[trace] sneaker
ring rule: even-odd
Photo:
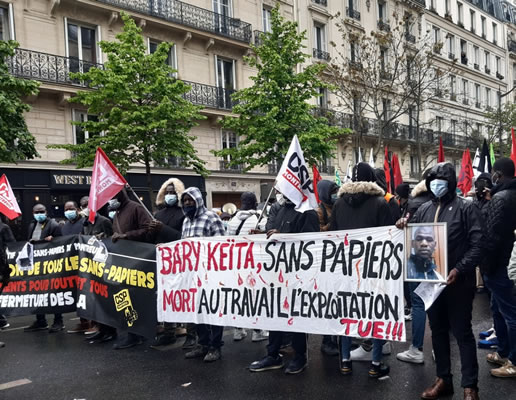
[[[493,352],[495,353],[491,353],[487,354],[486,358],[487,362],[501,366],[504,366],[508,360],[508,358],[504,358],[499,355],[498,352]]]
[[[234,329],[233,340],[236,341],[240,341],[246,338],[247,336],[247,332],[245,329],[241,328],[236,328]]]
[[[117,338],[117,336],[116,332],[111,333],[99,332],[98,333],[94,335],[90,335],[90,336],[86,338],[89,344],[103,343],[111,341]]]
[[[479,333],[479,338],[481,339],[485,339],[491,336],[494,332],[494,327],[491,327],[489,330],[485,331]]]
[[[498,368],[494,369],[491,370],[491,375],[496,377],[505,378],[516,378],[516,365],[515,367],[509,359],[504,365]]]
[[[113,349],[117,350],[130,348],[139,345],[143,344],[143,342],[140,336],[132,334],[128,334],[125,339],[124,339],[117,343],[113,346]]]
[[[295,358],[291,360],[285,369],[285,374],[297,374],[302,372],[307,366],[307,361],[306,357],[295,357]]]
[[[404,316],[406,321],[411,321],[412,319],[412,317],[411,308],[405,307],[404,312]]]
[[[189,349],[194,349],[197,344],[197,342],[196,337],[192,336],[187,336],[182,346],[182,349],[186,350]]]
[[[417,348],[411,345],[408,350],[405,351],[397,354],[396,357],[399,360],[405,362],[417,364],[423,364],[424,362],[424,355],[422,351],[421,351]]]
[[[268,331],[264,330],[257,330],[259,331],[253,330],[252,335],[252,342],[258,342],[266,340],[268,340],[269,335]]]
[[[339,355],[339,350],[336,343],[330,342],[332,343],[323,343],[321,346],[321,352],[326,355],[329,356],[335,356]]]
[[[177,339],[169,334],[159,334],[155,339],[153,343],[149,346],[152,348],[162,347],[165,346],[170,345],[175,343]]]
[[[221,357],[221,352],[220,348],[216,348],[218,349],[213,349],[208,351],[203,360],[205,362],[213,362],[219,360]]]
[[[283,368],[283,359],[279,354],[276,358],[271,356],[267,356],[260,360],[254,362],[250,365],[249,370],[253,372],[260,372],[270,370],[280,369]]]
[[[203,358],[207,355],[208,351],[208,348],[204,346],[200,345],[196,345],[196,347],[192,350],[186,353],[185,354],[185,358],[188,359],[199,358],[203,357]]]
[[[34,321],[30,326],[24,328],[24,332],[31,332],[35,331],[44,330],[48,329],[48,325],[47,323],[41,324],[37,321]]]
[[[387,342],[383,345],[382,350],[382,355],[390,355],[392,352],[392,347],[390,342]]]
[[[367,351],[361,346],[358,347],[358,348],[352,351],[351,350],[350,356],[351,354],[351,360],[356,361],[371,361],[372,359],[372,351]]]
[[[55,333],[65,329],[65,327],[63,322],[61,321],[54,321],[54,322],[50,328],[49,329],[49,333]]]
[[[91,336],[89,335],[93,335],[99,332],[99,328],[96,326],[92,326],[91,328],[87,329],[84,333],[84,335]]]
[[[498,340],[494,331],[493,334],[487,338],[478,341],[478,348],[487,349],[496,349],[498,346]]]
[[[6,328],[10,327],[10,322],[9,324],[7,320],[4,320],[0,321],[0,330],[6,329]]]
[[[90,323],[88,322],[84,323],[80,323],[78,324],[73,328],[67,331],[68,334],[84,333],[85,332],[89,329],[90,329]]]
[[[352,361],[348,360],[344,361],[343,359],[341,362],[340,368],[340,372],[344,375],[350,375],[352,372]]]
[[[377,365],[371,363],[369,371],[369,376],[373,378],[377,378],[377,379],[388,375],[390,371],[390,368],[383,363],[381,363]]]
[[[98,331],[98,332],[92,335],[88,335],[84,340],[89,342],[90,343],[98,342],[101,339],[105,336],[105,333],[100,331]]]
[[[183,336],[187,335],[187,331],[186,328],[182,327],[176,327],[175,330],[175,335],[179,337],[179,336]]]

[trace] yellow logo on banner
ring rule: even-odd
[[[119,292],[113,295],[116,308],[117,312],[123,311],[126,320],[129,327],[131,327],[138,318],[138,313],[133,308],[130,296],[128,289],[124,289]]]

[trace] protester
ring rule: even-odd
[[[284,203],[284,198],[282,194],[278,192],[277,191],[276,197],[276,201],[271,205],[269,209],[267,222],[265,227],[265,231],[267,232],[271,230],[273,226],[275,226],[276,222],[275,220],[278,212],[281,208]]]
[[[245,192],[241,194],[241,209],[233,216],[229,222],[227,232],[229,236],[248,235],[254,232],[259,219],[260,214],[257,210],[258,205],[256,195],[251,192]],[[252,337],[252,342],[257,342],[267,340],[268,336],[268,332],[264,330],[260,330],[253,330]],[[240,341],[247,337],[247,331],[243,328],[234,328],[233,340]],[[259,224],[263,230],[267,219],[263,217]]]
[[[407,207],[406,214],[401,217],[408,218],[409,223],[411,218],[416,212],[420,206],[429,201],[432,200],[432,195],[430,191],[426,185],[426,178],[430,170],[428,170],[423,173],[423,178],[412,190],[409,199]]]
[[[67,201],[64,206],[64,213],[66,220],[65,224],[62,228],[62,236],[81,234],[84,224],[85,218],[80,215],[78,207],[76,201]]]
[[[34,219],[29,226],[28,233],[28,240],[32,242],[41,240],[50,241],[55,237],[62,236],[61,227],[54,219],[48,217],[46,207],[42,204],[36,204],[33,208],[33,215]],[[48,329],[48,325],[45,314],[36,314],[36,321],[32,324],[24,329],[25,332],[29,332]],[[54,321],[49,330],[50,333],[54,333],[63,330],[64,326],[62,314],[55,313],[54,316]]]
[[[221,220],[216,213],[206,209],[201,192],[197,187],[190,187],[185,190],[180,198],[182,207],[185,217],[182,229],[182,238],[224,236],[225,230]],[[220,359],[221,354],[223,327],[219,326],[203,324],[196,325],[198,340],[198,345],[192,350],[185,354],[185,358],[189,359],[203,357],[205,362],[213,362]]]
[[[90,217],[89,216],[89,207],[88,209],[89,201],[89,196],[84,196],[80,199],[79,203],[80,211],[79,210],[80,215],[86,218]]]
[[[156,219],[151,225],[155,232],[155,243],[166,243],[181,239],[182,225],[185,217],[180,205],[179,199],[185,189],[182,181],[175,178],[170,178],[163,183],[156,197],[156,205],[159,209],[155,214]],[[172,344],[176,342],[176,324],[167,322],[158,326],[158,332],[156,338],[151,347],[156,348]],[[194,346],[196,342],[196,334],[192,324],[188,324],[192,326],[187,331],[187,336],[184,344],[185,348],[190,348]]]
[[[330,219],[333,205],[334,205],[338,197],[338,192],[339,188],[336,183],[328,180],[320,180],[317,185],[317,191],[320,202],[319,206],[316,210],[319,219],[320,231],[328,231],[330,224]],[[337,356],[339,353],[336,337],[331,335],[324,335],[321,346],[321,352],[329,356]]]
[[[310,210],[303,213],[297,211],[293,202],[284,196],[282,201],[283,205],[279,208],[271,228],[267,233],[268,238],[279,233],[292,233],[315,232],[319,232],[319,223],[316,211]],[[274,331],[269,331],[269,343],[267,347],[267,356],[260,360],[253,362],[248,369],[253,372],[260,372],[268,370],[279,369],[283,368],[283,362],[282,357],[279,352],[283,342],[284,332]],[[306,333],[292,333],[292,346],[295,352],[294,358],[290,361],[285,370],[286,374],[297,374],[302,372],[307,366],[307,337]]]
[[[515,167],[513,161],[508,158],[501,158],[493,164],[493,180],[494,186],[490,192],[491,199],[487,207],[487,255],[481,266],[485,284],[491,293],[491,307],[498,344],[497,351],[487,355],[487,361],[500,367],[491,370],[491,375],[504,378],[511,377],[516,379],[516,298],[513,293],[514,283],[509,279],[507,267],[509,263],[514,244],[514,232],[516,228],[516,190]]]
[[[228,228],[229,222],[231,218],[231,216],[230,214],[226,212],[222,212],[219,216],[222,221],[226,234],[228,230]]]
[[[412,223],[447,222],[447,241],[449,271],[446,287],[427,312],[432,332],[432,340],[436,364],[437,379],[434,384],[421,394],[422,399],[435,399],[453,393],[453,384],[451,370],[449,335],[450,328],[457,341],[461,359],[462,380],[461,385],[464,389],[464,400],[478,400],[478,363],[476,353],[476,346],[471,324],[472,312],[472,304],[475,292],[475,268],[481,260],[484,239],[481,218],[477,209],[472,203],[457,197],[455,189],[457,183],[454,166],[449,163],[439,163],[431,169],[426,179],[426,185],[433,197],[432,201],[422,205],[411,219]],[[397,226],[401,228],[406,226],[407,218],[398,221]]]
[[[408,209],[409,196],[410,190],[410,185],[407,183],[403,183],[399,185],[398,185],[395,190],[396,194],[396,198],[399,204],[400,208],[400,214],[402,217],[405,216]]]
[[[113,223],[113,230],[112,241],[115,242],[121,239],[145,242],[152,242],[153,235],[148,228],[151,221],[151,217],[145,208],[137,202],[130,200],[125,189],[122,189],[113,199],[108,202],[111,209],[116,211]],[[126,337],[114,345],[114,349],[126,349],[143,343],[142,337],[132,333],[130,331]]]
[[[4,284],[0,288],[0,294],[2,288],[6,286],[10,276],[10,270],[9,266],[7,262],[6,253],[6,248],[8,244],[16,242],[11,229],[8,225],[3,222],[3,214],[0,220],[0,284]],[[7,329],[10,325],[4,315],[0,314],[0,329]]]
[[[370,165],[362,162],[356,165],[353,170],[352,182],[346,182],[340,189],[338,193],[339,198],[333,208],[330,221],[330,231],[367,228],[392,225],[393,221],[390,207],[384,197],[386,192],[377,184],[377,176]],[[373,339],[372,361],[369,371],[369,376],[379,378],[388,374],[391,369],[382,362],[382,347],[386,341]],[[347,375],[352,374],[351,347],[351,338],[344,335],[341,339],[341,352],[340,369],[342,374]]]
[[[378,169],[374,169],[375,181],[380,188],[385,192],[384,197],[389,207],[391,215],[391,221],[388,225],[394,225],[396,221],[400,218],[401,214],[400,207],[398,202],[394,195],[390,193],[387,187],[386,178],[384,169],[380,168],[376,168]]]

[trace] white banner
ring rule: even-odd
[[[303,153],[298,140],[297,135],[295,135],[292,140],[291,144],[277,176],[275,185],[275,189],[292,201],[298,211],[302,212],[319,207],[314,191],[313,183],[310,177],[305,161]]]
[[[403,274],[405,259],[404,231],[391,227],[374,228],[334,232],[273,235],[269,240],[263,235],[187,239],[159,246],[157,252],[158,296],[157,312],[159,321],[172,322],[188,322],[269,330],[301,332],[405,341],[403,290]]]

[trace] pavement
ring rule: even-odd
[[[124,350],[112,350],[112,343],[91,345],[84,341],[84,335],[61,333],[50,334],[45,331],[23,333],[23,327],[32,323],[34,316],[9,318],[11,326],[0,333],[0,341],[6,342],[6,348],[0,348],[0,400],[55,400],[203,399],[309,399],[390,400],[419,399],[420,393],[434,381],[435,365],[432,359],[430,333],[428,328],[425,337],[425,365],[407,364],[396,360],[395,354],[406,349],[409,343],[393,343],[393,353],[384,360],[391,366],[390,378],[379,381],[368,378],[368,362],[354,362],[352,376],[341,376],[338,367],[338,358],[324,356],[319,349],[322,337],[311,335],[309,339],[309,366],[302,374],[287,377],[281,370],[253,373],[247,369],[249,364],[265,355],[266,342],[252,343],[249,337],[241,342],[233,342],[231,328],[226,329],[224,336],[225,343],[220,361],[208,365],[201,360],[185,360],[181,349],[182,339],[162,350],[151,349],[148,342],[135,348]],[[490,377],[490,365],[484,360],[488,350],[478,350],[480,368],[479,377],[480,397],[504,400],[516,399],[516,379],[503,379]],[[473,325],[475,335],[491,326],[487,295],[481,294],[475,298]],[[456,342],[452,339],[453,372],[456,393],[453,399],[463,399],[460,384],[460,366]],[[78,322],[75,314],[66,314],[65,323],[70,329]]]

